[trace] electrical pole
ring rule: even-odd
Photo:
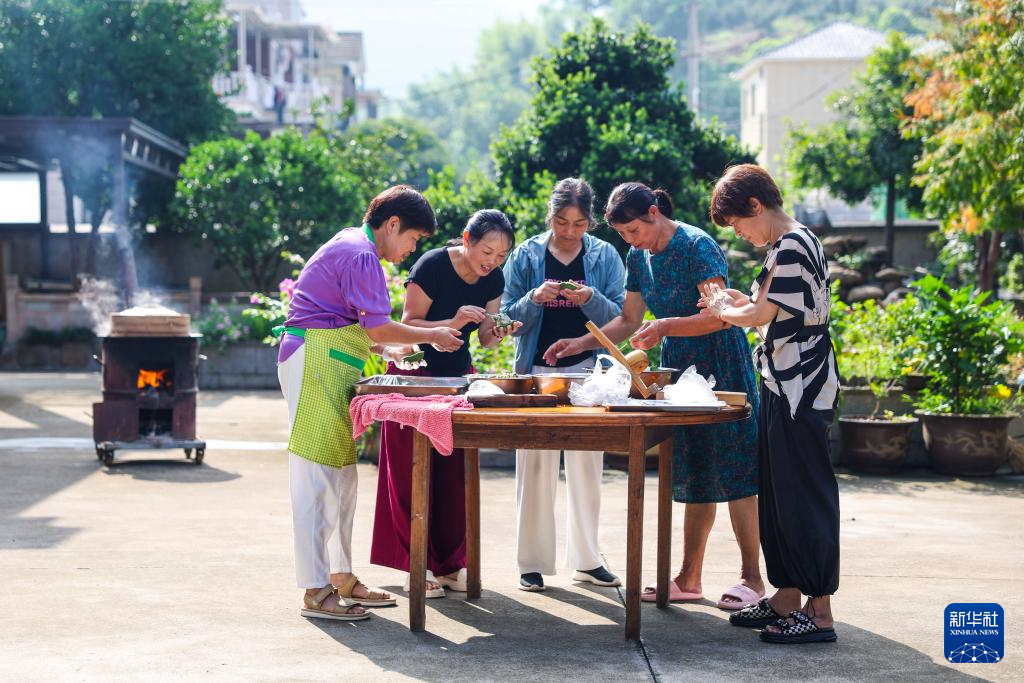
[[[688,44],[688,70],[689,104],[695,114],[699,114],[700,93],[699,80],[699,35],[697,9],[697,0],[690,0],[689,7]]]

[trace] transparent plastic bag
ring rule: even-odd
[[[502,389],[490,381],[484,380],[475,380],[468,386],[466,396],[481,396],[504,395],[505,393]]]
[[[628,397],[632,380],[629,371],[611,356],[601,355],[590,376],[581,384],[573,384],[568,391],[571,404],[577,406],[598,406],[610,402],[623,401]],[[606,359],[611,362],[611,366],[605,371],[601,362]]]
[[[697,372],[695,366],[689,366],[681,375],[677,382],[664,388],[665,399],[676,405],[716,405],[720,402],[713,390],[715,379],[713,375],[705,378]]]

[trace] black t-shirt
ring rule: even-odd
[[[587,332],[585,325],[588,319],[574,302],[560,294],[557,298],[544,304],[537,350],[533,363],[542,366],[548,365],[542,356],[552,344],[560,339],[580,337]],[[579,254],[568,264],[563,264],[550,251],[546,251],[545,262],[545,281],[556,282],[572,280],[580,284],[586,284],[583,260],[585,250],[581,248]],[[557,360],[556,367],[564,367],[574,365],[588,359],[591,355],[590,351]]]
[[[485,308],[488,302],[501,296],[504,289],[504,276],[501,269],[497,268],[485,277],[472,284],[468,283],[459,276],[454,267],[446,246],[425,252],[412,267],[406,283],[416,282],[433,301],[424,319],[431,321],[447,320],[454,317],[461,306],[472,305]],[[471,355],[469,349],[469,334],[479,328],[476,322],[461,328],[461,338],[465,343],[456,352],[439,352],[428,344],[421,345],[427,364],[426,370],[433,376],[460,376],[467,373],[471,365]]]

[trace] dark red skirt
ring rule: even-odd
[[[409,570],[412,458],[414,429],[385,421],[382,426],[376,506],[370,559],[371,563],[404,571]],[[466,545],[463,450],[456,448],[450,456],[443,456],[432,448],[427,568],[437,576],[453,573],[466,566]],[[389,363],[388,374],[400,375],[431,376],[427,368],[402,372]]]

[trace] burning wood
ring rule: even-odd
[[[168,369],[158,370],[153,370],[139,369],[137,384],[138,389],[164,389],[169,388],[171,383],[167,379]]]

